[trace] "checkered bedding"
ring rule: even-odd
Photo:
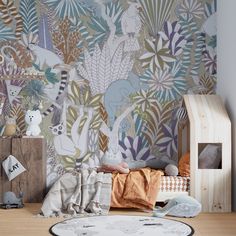
[[[160,191],[163,192],[188,192],[190,189],[190,177],[172,176],[162,176],[161,178],[161,182]]]

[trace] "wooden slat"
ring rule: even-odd
[[[24,202],[41,202],[45,196],[46,182],[46,164],[45,147],[45,143],[44,139],[40,138],[30,138],[24,137],[26,138],[14,138],[12,142],[12,154],[17,157],[17,158],[23,165],[28,170],[17,177],[12,181],[12,188],[14,192],[18,192],[23,191],[24,195]]]
[[[3,169],[1,169],[0,188],[0,198],[2,201],[2,194],[7,191],[13,191],[17,196],[21,190],[24,194],[24,202],[42,202],[46,192],[46,157],[45,140],[42,138],[24,137],[22,138],[0,138],[0,146],[1,160],[11,154],[17,158],[27,170],[18,176],[10,182],[9,182]]]
[[[5,172],[2,166],[2,161],[11,154],[11,138],[7,138],[9,137],[5,138],[0,138],[0,173],[0,202],[2,202],[3,192],[10,191],[11,189],[11,182],[9,182]]]

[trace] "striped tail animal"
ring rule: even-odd
[[[59,106],[59,108],[63,102],[61,98],[65,92],[66,86],[67,88],[68,80],[68,72],[63,70],[61,72],[61,80],[58,93],[55,101],[56,104],[53,104],[45,111],[43,112],[42,116],[43,118],[47,116],[52,112],[55,110],[53,109],[59,109],[57,108],[58,106],[56,105],[57,103]],[[55,125],[59,123],[60,121],[60,117],[62,112],[60,111],[60,114],[58,114],[52,118],[52,122],[54,126]],[[59,122],[58,121],[59,119]]]
[[[22,18],[18,12],[16,7],[14,5],[14,1],[10,0],[0,0],[0,12],[2,13],[1,18],[3,20],[4,24],[8,25],[12,23],[13,19],[15,20],[15,36],[18,40],[19,39],[21,38],[21,34],[23,29],[23,23]]]

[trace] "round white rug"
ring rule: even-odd
[[[60,222],[54,225],[50,229],[50,234],[58,236],[94,236],[92,235],[101,236],[121,236],[128,235],[157,236],[173,236],[177,235],[180,236],[184,236],[193,235],[194,231],[192,227],[182,222],[178,221],[161,218],[152,217],[136,216],[112,215],[114,216],[99,216],[78,218],[74,218]]]

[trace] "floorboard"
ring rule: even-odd
[[[50,235],[48,231],[51,225],[63,220],[63,218],[42,218],[36,216],[39,211],[41,204],[26,204],[23,209],[10,209],[8,210],[0,209],[0,236],[43,236]],[[217,214],[216,213],[208,214],[204,213],[194,218],[188,219],[172,218],[188,223],[193,227],[195,231],[194,235],[205,236],[230,236],[228,235],[236,236],[236,213],[232,213],[224,214],[225,213]],[[152,215],[149,213],[145,213],[136,211],[126,210],[111,210],[110,214],[138,215]]]

